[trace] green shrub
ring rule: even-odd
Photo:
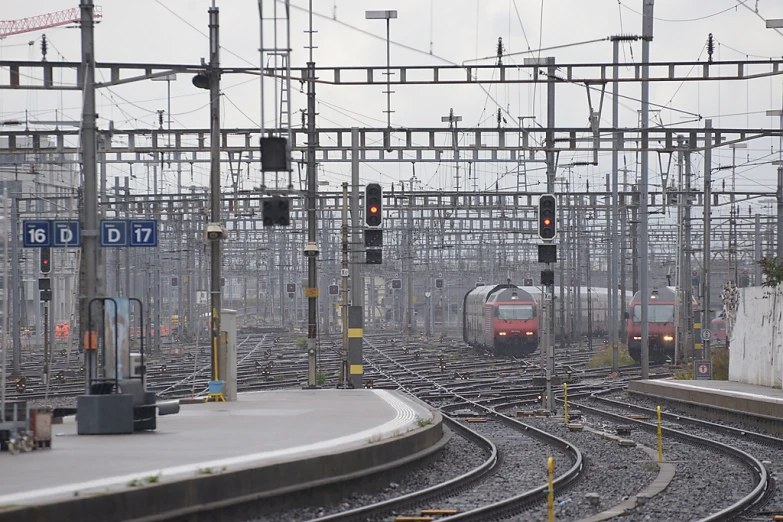
[[[714,348],[711,350],[712,372],[712,380],[728,380],[729,352],[728,348]],[[694,370],[694,363],[690,362],[683,367],[673,375],[675,380],[691,380],[695,379]]]
[[[308,338],[306,337],[297,337],[295,341],[295,345],[299,348],[303,350],[307,350],[308,346]]]
[[[613,355],[613,350],[612,346],[605,346],[604,348],[594,354],[588,362],[586,366],[589,368],[593,368],[612,367]],[[618,344],[618,363],[620,366],[624,366],[637,364],[629,354],[627,346],[623,344]]]
[[[782,283],[783,283],[783,260],[780,260],[776,257],[769,258],[764,256],[758,263],[762,268],[762,272],[766,277],[766,281],[761,285],[767,287],[776,287]]]

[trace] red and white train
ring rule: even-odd
[[[463,338],[465,342],[474,347],[483,349],[501,355],[527,355],[537,350],[539,342],[539,322],[536,302],[529,293],[513,284],[478,286],[465,295],[463,306]]]
[[[648,300],[648,333],[649,361],[654,362],[664,362],[667,357],[674,359],[675,343],[675,310],[676,298],[675,293],[669,286],[656,289],[653,289]],[[641,310],[642,296],[640,290],[633,297],[628,306],[627,318],[627,343],[630,355],[637,362],[641,361]]]

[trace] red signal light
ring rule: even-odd
[[[551,225],[552,221],[550,220],[552,219],[546,218],[543,220],[543,224],[546,226],[547,226]]]

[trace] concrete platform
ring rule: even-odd
[[[0,521],[87,520],[168,520],[179,517],[195,520],[232,520],[247,516],[236,507],[245,505],[250,513],[258,514],[258,502],[270,507],[272,498],[301,489],[302,485],[319,485],[356,478],[370,470],[427,453],[429,448],[436,448],[443,435],[440,415],[412,398],[387,390],[293,390],[241,394],[236,402],[183,405],[180,414],[158,418],[158,431],[129,435],[77,436],[75,420],[69,419],[62,425],[55,425],[52,449],[14,456],[0,452]]]
[[[729,381],[683,380],[665,379],[661,380],[638,380],[629,382],[629,393],[641,394],[667,401],[676,401],[680,408],[687,411],[704,413],[706,417],[722,420],[737,420],[736,416],[743,416],[742,423],[757,418],[752,424],[781,433],[783,430],[783,390]]]

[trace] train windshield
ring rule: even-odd
[[[534,318],[533,309],[533,305],[528,304],[510,305],[502,305],[498,305],[498,319],[505,320],[528,320]]]
[[[648,322],[653,323],[663,323],[674,322],[674,305],[654,305],[650,304],[648,308]],[[633,309],[633,322],[637,323],[641,322],[641,305],[635,305]]]

